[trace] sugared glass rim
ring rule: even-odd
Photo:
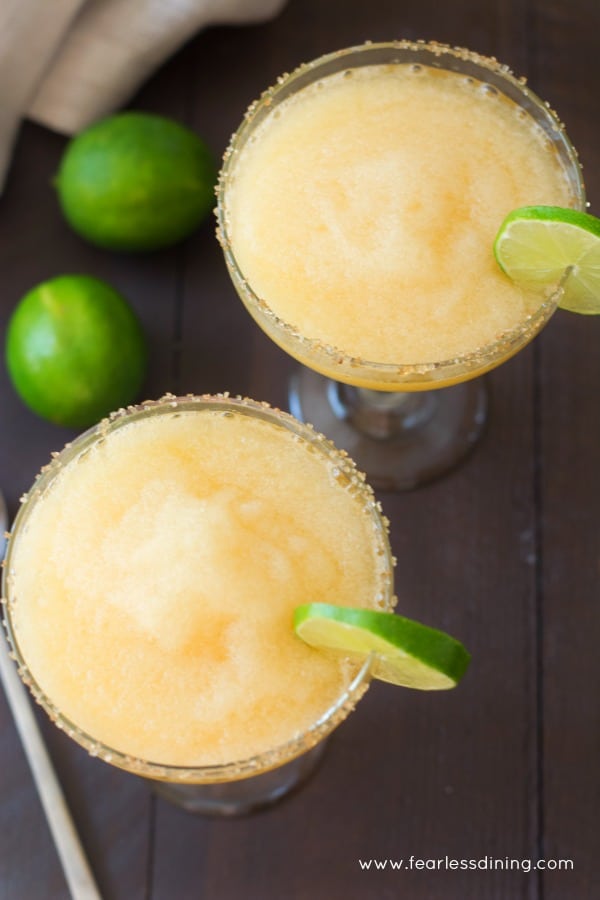
[[[343,721],[367,689],[370,679],[371,657],[366,660],[348,686],[324,714],[303,733],[274,748],[249,758],[225,764],[177,766],[140,759],[110,747],[90,735],[65,716],[39,686],[21,652],[11,619],[12,606],[19,600],[11,595],[14,573],[11,563],[19,538],[37,501],[49,487],[58,473],[111,431],[132,421],[156,415],[211,410],[236,412],[268,421],[291,431],[334,463],[341,473],[348,477],[373,521],[378,556],[381,560],[380,581],[381,608],[392,610],[395,604],[393,589],[393,559],[388,536],[388,523],[371,488],[350,458],[314,429],[266,403],[225,394],[211,395],[187,395],[179,398],[171,394],[117,411],[67,444],[61,452],[54,454],[50,463],[42,468],[29,492],[21,498],[21,505],[13,524],[2,574],[2,601],[4,608],[4,624],[11,650],[11,656],[17,663],[19,674],[35,698],[56,725],[92,755],[135,774],[154,779],[183,783],[211,783],[232,781],[261,774],[286,763],[313,747]]]
[[[373,387],[381,390],[424,389],[435,387],[435,381],[456,382],[480,375],[507,359],[537,335],[556,309],[562,293],[560,285],[517,327],[502,334],[494,341],[464,355],[433,362],[394,364],[364,360],[314,338],[306,337],[292,324],[279,317],[264,299],[253,291],[232,250],[226,199],[228,185],[234,176],[238,155],[256,127],[268,116],[275,105],[318,79],[343,70],[369,65],[401,63],[449,69],[480,81],[503,93],[531,115],[555,146],[571,185],[574,209],[586,210],[586,200],[583,176],[577,153],[556,113],[504,64],[470,50],[435,42],[400,40],[387,42],[368,42],[323,55],[281,76],[250,105],[239,128],[233,135],[225,152],[216,190],[217,237],[222,247],[230,276],[242,301],[255,320],[278,345],[301,362],[328,376],[347,383]]]

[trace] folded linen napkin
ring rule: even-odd
[[[3,0],[0,4],[0,189],[3,183],[21,118],[29,117],[61,133],[72,134],[122,105],[157,66],[202,27],[213,24],[260,22],[274,16],[283,6],[286,0],[50,0]]]

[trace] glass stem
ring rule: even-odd
[[[379,391],[347,385],[330,380],[328,386],[328,399],[335,416],[349,422],[360,432],[374,439],[381,440],[396,438],[404,433],[408,435],[431,418],[437,406],[436,391],[402,392],[393,392]]]

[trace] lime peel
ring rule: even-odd
[[[424,690],[436,690],[454,688],[465,673],[471,656],[461,643],[446,633],[393,613],[321,603],[313,603],[296,607],[294,614],[294,629],[299,638],[318,649],[363,661],[371,655],[371,676],[393,684]]]
[[[148,353],[146,341],[139,319],[125,298],[108,283],[88,275],[60,275],[36,285],[18,303],[12,313],[6,330],[5,345],[6,366],[13,386],[26,405],[38,415],[56,424],[75,429],[87,428],[112,411],[135,401],[145,377]]]
[[[494,255],[502,270],[515,282],[526,287],[555,289],[559,291],[558,307],[582,314],[600,314],[600,219],[588,213],[573,209],[551,206],[529,206],[514,210],[504,219],[494,242]]]
[[[214,187],[217,172],[212,153],[204,141],[194,132],[178,122],[155,114],[131,110],[109,116],[89,126],[70,140],[61,157],[59,169],[53,181],[63,215],[73,230],[92,244],[116,251],[150,251],[173,245],[187,237],[206,219],[214,203]]]

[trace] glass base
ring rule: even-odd
[[[275,803],[301,784],[314,770],[322,758],[327,742],[326,738],[310,750],[288,763],[261,774],[234,781],[208,784],[190,784],[147,780],[154,791],[172,803],[190,813],[220,816],[234,816],[246,814]]]
[[[487,409],[487,391],[482,377],[449,387],[420,392],[383,392],[354,387],[333,381],[306,367],[300,367],[292,377],[289,396],[290,411],[299,419],[312,425],[349,454],[374,488],[393,491],[413,489],[442,475],[459,463],[479,439],[485,425]]]

